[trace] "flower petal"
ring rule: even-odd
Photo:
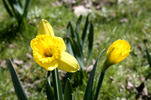
[[[130,45],[127,41],[119,39],[120,40],[115,41],[109,48],[107,51],[107,55],[106,64],[105,65],[109,66],[120,62],[126,58],[129,54],[129,53],[131,50],[130,49]]]
[[[62,53],[63,52],[66,50],[66,46],[63,39],[60,37],[53,37],[52,40],[56,42],[53,43],[58,45],[58,49],[59,47]]]
[[[56,60],[51,60],[51,58],[50,57],[39,59],[38,58],[34,56],[34,59],[40,66],[45,68],[46,70],[51,71],[58,67],[58,64]]]
[[[80,67],[79,66],[79,65],[77,61],[73,56],[66,52],[62,52],[61,55],[61,57],[62,58],[58,59],[58,69],[68,72],[74,72],[78,71]]]
[[[52,27],[48,21],[44,19],[43,18],[40,22],[38,30],[38,34],[40,35],[45,34],[47,34],[51,36],[54,36],[54,32]]]

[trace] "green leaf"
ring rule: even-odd
[[[8,0],[8,2],[11,8],[15,18],[17,21],[19,25],[19,28],[22,21],[22,16],[20,11],[18,7],[18,9],[16,9],[16,5],[20,5],[19,4],[17,0]]]
[[[68,39],[70,36],[69,32],[70,34],[69,30],[70,32],[70,21],[67,26],[67,37],[66,41],[67,47],[68,52],[73,56],[74,56],[70,42],[70,40]]]
[[[54,92],[55,96],[55,100],[63,100],[62,95],[62,93],[60,83],[58,72],[58,71],[57,67],[56,69],[52,71],[52,74],[54,86],[54,90],[55,94]]]
[[[6,1],[7,0],[2,0],[5,7],[11,18],[14,20],[13,14],[10,9]]]
[[[89,64],[90,59],[92,51],[93,43],[94,32],[93,31],[93,24],[91,22],[90,27],[88,38],[88,52],[87,65],[86,66],[90,65]]]
[[[84,44],[85,40],[88,27],[89,21],[89,14],[88,14],[86,19],[85,24],[82,35],[81,46],[82,44],[82,51],[84,47]]]
[[[73,39],[69,38],[72,48],[74,55],[78,61],[79,64],[81,68],[84,66],[84,60],[83,53],[81,49],[79,44],[74,40],[76,39]]]
[[[82,19],[82,15],[80,15],[77,21],[75,31],[75,37],[78,44],[80,45],[80,41],[79,32],[79,27]]]
[[[147,58],[150,68],[151,68],[151,57],[148,51],[148,48],[146,46],[146,50]]]
[[[21,8],[23,7],[21,1],[22,0],[18,0],[18,4],[19,4]]]
[[[51,86],[50,79],[50,71],[48,71],[47,82],[46,90],[47,96],[47,100],[54,100],[54,94],[53,90]]]
[[[18,100],[28,100],[28,98],[24,91],[24,90],[20,82],[18,77],[12,64],[11,60],[9,60],[9,66],[12,80],[15,90],[16,94],[18,98]]]
[[[73,93],[71,84],[69,78],[68,78],[65,85],[64,96],[64,100],[72,100],[73,96]]]
[[[67,28],[68,30],[70,28],[71,37],[74,38],[75,38],[74,32],[73,29],[71,22],[69,22]],[[70,36],[68,33],[67,36]]]
[[[12,10],[16,16],[15,12],[15,9],[13,5],[16,3],[16,0],[8,0],[10,7],[11,5]]]
[[[86,90],[84,95],[84,99],[82,100],[92,100],[93,94],[94,94],[93,91],[93,86],[95,73],[96,68],[97,64],[98,61],[100,57],[104,51],[106,49],[103,49],[99,55],[96,61],[90,74],[89,81],[88,79]]]
[[[14,4],[13,5],[17,12],[21,15],[23,15],[23,10],[18,2]]]
[[[24,9],[23,7],[23,12],[25,19],[27,16],[28,10],[31,3],[31,0],[25,0]]]

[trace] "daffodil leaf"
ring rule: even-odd
[[[19,2],[16,0],[8,0],[8,2],[12,10],[11,10],[13,13],[13,17],[14,15],[19,25],[20,28],[20,25],[23,19],[23,12],[22,14],[23,11],[21,7],[19,6]]]
[[[23,7],[21,1],[22,0],[18,0],[18,5],[19,3],[20,7]]]
[[[147,58],[150,68],[151,68],[151,57],[148,51],[148,48],[146,46],[146,50]]]
[[[95,81],[93,90],[92,91],[94,94],[96,87],[97,89],[97,82],[98,84],[100,74],[98,75],[97,76],[96,81]]]
[[[54,92],[55,96],[55,100],[63,100],[61,87],[60,84],[59,76],[57,67],[56,69],[52,71],[52,74],[54,86],[54,90],[55,94]]]
[[[92,51],[93,43],[94,32],[93,31],[93,24],[91,22],[90,27],[88,38],[88,52],[87,65],[88,66],[90,59]]]
[[[86,18],[85,25],[83,30],[81,43],[82,45],[82,51],[84,47],[84,44],[86,36],[89,23],[89,13]]]
[[[68,36],[69,38],[71,33],[71,35],[72,38],[76,38],[75,37],[73,29],[71,22],[69,22],[67,26],[67,29],[69,30],[70,28],[70,33],[69,35],[69,31],[68,31],[67,36],[67,38]]]
[[[46,93],[47,91],[47,100],[55,100],[54,97],[54,93],[52,88],[47,81]]]
[[[23,15],[23,10],[17,1],[13,6],[14,6],[14,7],[20,15]]]
[[[83,53],[81,49],[79,44],[74,40],[76,39],[73,39],[69,38],[72,48],[74,55],[78,61],[78,62],[81,68],[82,67],[84,66],[84,60]]]
[[[69,78],[68,78],[65,85],[64,96],[64,100],[73,100],[73,93],[71,84]]]
[[[84,99],[82,100],[92,100],[93,94],[94,96],[93,89],[93,85],[94,81],[93,83],[95,74],[97,63],[100,57],[104,51],[106,49],[103,49],[99,55],[96,61],[90,74],[90,76],[88,80],[86,90],[84,95]]]
[[[9,66],[12,80],[15,90],[16,94],[18,98],[18,100],[28,100],[28,98],[25,92],[24,91],[24,90],[20,82],[15,70],[12,64],[11,60],[9,60]]]
[[[16,17],[17,17],[17,16],[14,6],[13,5],[17,2],[14,0],[8,0],[8,2],[12,10],[12,11]]]
[[[14,20],[13,14],[10,9],[6,1],[7,0],[2,0],[5,7],[7,11],[13,20]]]
[[[75,37],[78,44],[80,45],[80,41],[79,32],[79,27],[82,19],[82,15],[80,15],[77,21],[75,31],[75,36],[77,37]]]
[[[54,100],[54,94],[53,90],[51,86],[50,79],[50,71],[48,71],[47,82],[46,90],[47,96],[47,100]]]
[[[70,54],[74,56],[71,45],[69,38],[70,36],[69,32],[70,34],[69,30],[70,32],[70,21],[67,26],[67,37],[66,41],[67,45],[67,49]]]
[[[23,9],[23,13],[26,18],[27,16],[28,10],[31,3],[31,0],[25,0],[24,8]]]

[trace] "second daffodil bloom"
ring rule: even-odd
[[[53,69],[57,68],[64,71],[69,72],[75,72],[79,70],[79,66],[77,61],[73,56],[66,52],[65,53],[66,47],[66,46],[62,38],[54,36],[53,31],[51,26],[46,20],[42,20],[40,23],[39,27],[39,31],[41,35],[37,35],[36,38],[31,41],[31,46],[33,50],[33,57],[36,62],[41,66],[50,71],[55,70]]]
[[[51,25],[47,20],[43,19],[40,21],[40,22],[38,30],[38,34],[41,35],[42,35],[46,34],[50,36],[54,36],[54,32],[52,26]]]
[[[109,67],[109,66],[120,62],[126,58],[129,54],[129,53],[131,50],[130,49],[130,45],[127,41],[119,39],[119,40],[116,41],[108,48],[107,53],[107,58],[105,62],[105,65],[103,66]]]

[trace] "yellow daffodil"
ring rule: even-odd
[[[108,48],[107,53],[107,58],[105,62],[104,66],[109,67],[109,66],[120,62],[126,58],[129,54],[129,53],[131,50],[130,49],[130,45],[127,41],[123,40],[120,40],[120,39],[116,41]]]
[[[37,35],[36,38],[31,41],[31,46],[33,50],[33,57],[36,62],[41,66],[50,71],[55,70],[53,69],[57,68],[64,71],[69,72],[77,72],[75,71],[79,70],[79,66],[77,61],[73,56],[66,52],[65,53],[66,47],[66,46],[62,38],[54,36],[53,30],[51,26],[47,21],[43,19],[40,23],[38,33],[43,35]]]

